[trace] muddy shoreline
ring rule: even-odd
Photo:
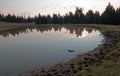
[[[39,68],[28,71],[25,72],[25,74],[24,72],[22,76],[72,76],[79,71],[83,70],[81,69],[85,69],[87,70],[90,65],[94,65],[96,66],[101,64],[102,63],[102,59],[104,58],[106,54],[114,49],[114,45],[115,47],[117,43],[115,40],[117,35],[120,31],[115,31],[115,30],[111,32],[108,32],[110,33],[104,35],[105,38],[103,44],[101,44],[96,48],[87,52],[83,53],[82,53],[78,55],[74,58],[66,62],[60,63],[54,65],[49,68]]]

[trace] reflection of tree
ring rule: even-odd
[[[90,33],[94,30],[90,28],[86,28],[87,32]]]
[[[82,27],[81,29],[77,29],[76,31],[76,35],[77,37],[81,36],[84,29]]]
[[[37,26],[39,27],[35,27],[33,28],[37,30],[37,32],[39,32],[43,33],[43,32],[52,30],[52,26],[39,26],[41,27]]]
[[[23,27],[18,29],[13,29],[0,32],[0,36],[1,35],[5,37],[8,37],[9,35],[16,36],[22,33],[27,33],[28,31],[28,29],[24,27],[23,29]]]
[[[58,25],[56,25],[53,27],[54,31],[61,31],[62,27]]]
[[[84,31],[84,28],[86,32],[91,33],[93,32],[93,29],[91,28],[87,28],[72,26],[68,26],[56,25],[52,26],[54,25],[51,26],[35,26],[27,27],[23,27],[15,29],[8,30],[0,32],[0,36],[7,37],[11,36],[9,35],[16,36],[17,36],[23,33],[27,33],[34,32],[34,31],[41,32],[41,34],[45,32],[45,31],[49,32],[50,31],[54,31],[52,30],[57,31],[61,31],[62,28],[67,29],[65,30],[69,31],[70,34],[74,34],[72,33],[76,34],[76,38],[77,37],[83,36],[82,35]]]

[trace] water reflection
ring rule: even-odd
[[[30,33],[31,31],[31,33],[36,31],[37,32],[41,32],[41,34],[47,31],[48,32],[53,30],[53,31],[57,32],[58,30],[60,33],[63,28],[67,30],[67,32],[68,30],[70,34],[75,34],[77,38],[78,37],[84,37],[88,35],[86,34],[89,34],[95,31],[96,31],[96,29],[88,28],[78,28],[80,27],[76,28],[75,26],[65,26],[57,25],[59,26],[55,25],[57,26],[38,26],[24,27],[14,29],[3,31],[0,32],[0,36],[6,37],[13,36],[13,37],[18,36],[23,33],[25,34],[26,33]]]
[[[63,26],[61,25],[57,26],[53,25],[49,26],[48,25],[44,26],[35,26],[20,28],[9,30],[4,31],[0,32],[0,76],[13,76],[15,73],[15,76],[25,71],[26,70],[32,69],[37,67],[49,66],[56,63],[66,61],[74,57],[80,53],[83,52],[93,49],[99,45],[100,43],[101,45],[101,41],[103,38],[103,36],[101,36],[99,30],[94,29],[92,28],[88,28],[72,26]]]

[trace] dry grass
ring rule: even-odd
[[[12,23],[0,22],[0,31],[2,31],[12,29],[22,27],[31,26],[34,24],[30,23]]]

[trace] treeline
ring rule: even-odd
[[[109,3],[106,7],[105,11],[101,14],[100,15],[99,11],[94,12],[91,10],[90,10],[85,14],[83,13],[83,9],[81,8],[76,7],[75,13],[70,12],[62,16],[59,14],[53,14],[52,16],[48,15],[42,15],[38,14],[38,16],[32,17],[30,17],[30,16],[26,18],[22,16],[18,16],[7,14],[9,15],[5,16],[1,14],[0,15],[0,21],[8,22],[17,23],[22,23],[33,22],[37,24],[106,24],[119,25],[120,23],[120,7],[115,10],[115,8]]]

